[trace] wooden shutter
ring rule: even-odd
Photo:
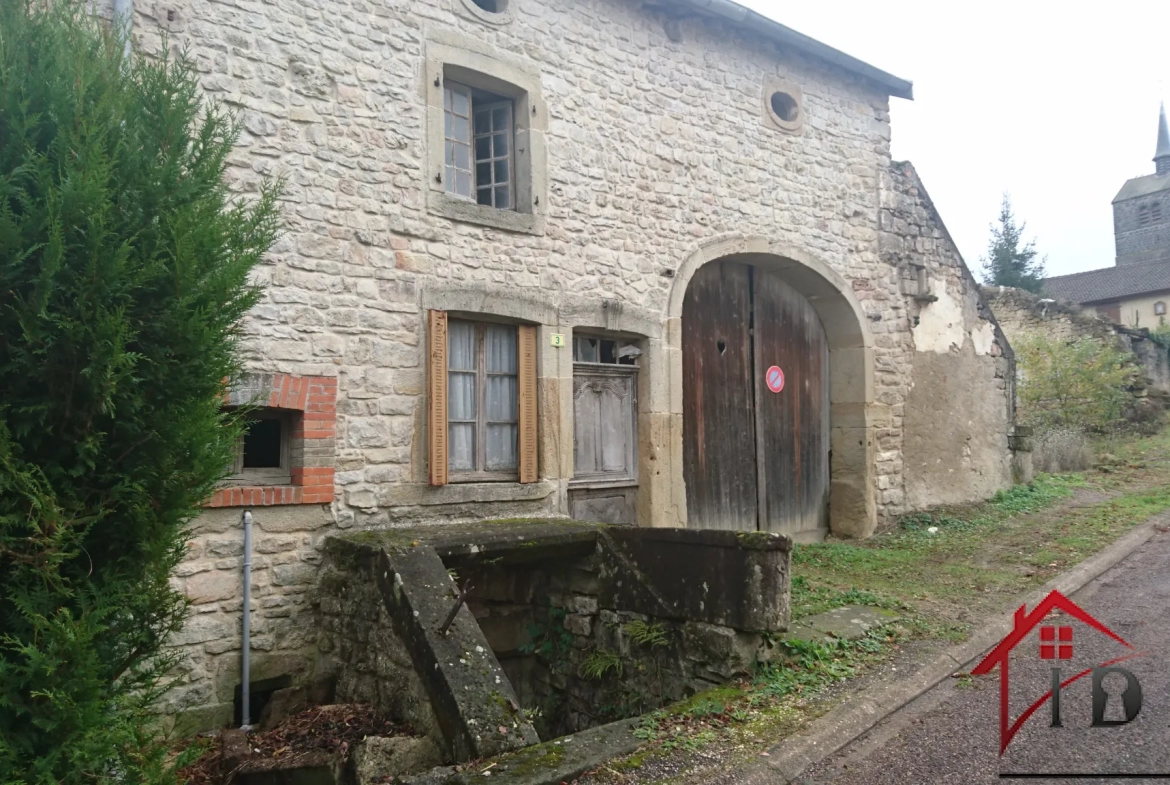
[[[519,409],[518,437],[519,481],[523,483],[535,483],[538,479],[538,463],[537,354],[536,327],[523,325],[518,327],[518,375]]]
[[[429,397],[429,419],[428,423],[429,443],[428,456],[430,484],[434,486],[446,485],[448,481],[448,390],[447,345],[448,327],[447,312],[431,310],[428,315]]]

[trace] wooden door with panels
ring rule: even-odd
[[[829,455],[828,344],[821,321],[809,301],[774,273],[743,263],[716,261],[703,266],[689,283],[682,315],[684,466],[689,527],[771,532],[816,537],[828,530]]]
[[[636,498],[638,479],[637,420],[638,356],[642,353],[632,341],[598,335],[580,334],[573,338],[574,474],[569,486],[570,515],[575,519],[620,524],[636,523]]]

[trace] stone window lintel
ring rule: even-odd
[[[538,67],[513,58],[502,59],[478,42],[447,32],[427,42],[427,55],[422,88],[427,110],[425,145],[428,163],[425,171],[428,212],[454,220],[487,226],[507,231],[540,235],[544,233],[547,198],[547,157],[544,137],[547,125]],[[511,98],[514,102],[515,210],[505,210],[485,206],[448,194],[440,176],[444,169],[444,143],[443,84],[447,79]]]

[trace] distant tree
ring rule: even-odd
[[[265,184],[245,202],[232,194],[224,178],[238,126],[223,110],[200,97],[195,66],[185,56],[125,58],[125,37],[86,11],[92,4],[66,0],[0,0],[0,782],[45,785],[174,782],[150,709],[170,660],[164,642],[183,625],[187,602],[167,581],[185,551],[189,524],[228,469],[241,426],[239,415],[223,411],[225,379],[239,371],[239,321],[259,296],[248,277],[278,235],[277,184]]]
[[[987,284],[1015,287],[1039,294],[1045,274],[1045,258],[1038,258],[1034,240],[1021,244],[1026,223],[1021,223],[1017,226],[1009,195],[1004,194],[997,226],[992,224],[988,255],[983,260],[983,272]]]

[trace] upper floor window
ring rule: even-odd
[[[1154,315],[1162,316],[1166,314],[1166,303],[1162,301],[1154,302]]]
[[[514,175],[514,105],[512,99],[457,83],[449,82],[444,85],[445,147],[445,180],[447,192],[463,198],[475,200],[478,204],[503,209],[514,209],[515,200]]]
[[[1160,222],[1162,217],[1162,207],[1160,203],[1156,202],[1150,205],[1150,220],[1153,222]]]
[[[1140,205],[1138,212],[1138,217],[1139,225],[1144,227],[1150,223],[1151,217],[1150,205]]]
[[[501,52],[481,41],[446,32],[426,43],[425,86],[426,95],[427,211],[454,220],[508,231],[540,235],[545,231],[548,182],[546,143],[547,115],[542,97],[539,66],[511,53]],[[469,7],[487,13],[467,0]]]

